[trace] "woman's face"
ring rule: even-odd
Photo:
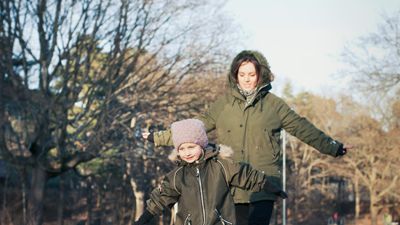
[[[255,88],[256,88],[258,81],[258,76],[254,64],[250,62],[243,62],[240,66],[238,71],[237,78],[238,83],[240,87],[244,90],[249,91],[254,89]]]
[[[193,143],[184,143],[180,145],[178,149],[178,154],[182,160],[186,161],[188,163],[192,163],[198,160],[201,156],[203,152],[203,150],[201,146],[197,144]]]

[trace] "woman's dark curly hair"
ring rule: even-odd
[[[230,74],[235,80],[237,82],[238,77],[238,72],[241,65],[245,62],[251,62],[255,67],[258,78],[258,83],[265,83],[263,82],[270,83],[274,78],[267,61],[264,56],[260,53],[253,51],[243,51],[237,55],[233,60],[231,66]],[[259,60],[254,54],[258,54]],[[263,76],[266,72],[268,76]],[[262,59],[262,62],[258,61]],[[267,79],[266,81],[263,79]]]

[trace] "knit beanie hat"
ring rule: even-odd
[[[185,119],[187,120],[183,120],[175,122],[171,124],[172,139],[175,149],[177,150],[181,144],[186,143],[194,143],[199,145],[204,148],[208,145],[208,140],[207,136],[203,122],[197,119]]]

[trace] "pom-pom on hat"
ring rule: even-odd
[[[184,143],[194,143],[199,145],[204,148],[208,145],[208,140],[207,136],[203,122],[197,119],[185,119],[187,120],[183,120],[175,122],[171,124],[172,139],[175,149],[178,150],[179,146]]]

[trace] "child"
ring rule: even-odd
[[[161,187],[153,190],[147,203],[146,210],[134,225],[142,225],[147,223],[156,215],[161,213],[163,209],[169,208],[178,202],[178,210],[175,224],[180,225],[193,224],[205,224],[209,225],[220,224],[236,224],[235,208],[232,196],[229,187],[234,186],[255,192],[262,191],[271,192],[282,198],[286,198],[287,194],[270,183],[264,174],[256,170],[252,169],[250,165],[235,163],[230,159],[233,151],[225,146],[220,146],[216,148],[208,146],[208,141],[204,125],[201,120],[193,119],[187,119],[171,124],[172,140],[177,154],[179,166],[168,174],[161,183]]]

